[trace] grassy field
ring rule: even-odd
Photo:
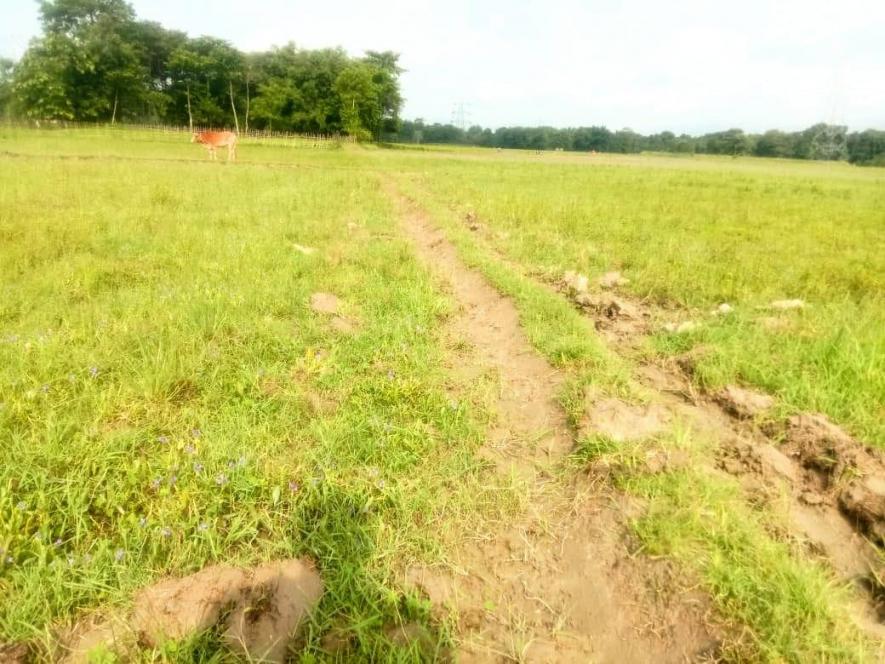
[[[328,592],[314,630],[320,636],[333,625],[345,625],[369,659],[407,657],[381,636],[392,623],[427,619],[426,608],[389,589],[391,570],[415,557],[432,558],[461,514],[506,509],[508,500],[488,480],[479,485],[474,450],[482,441],[476,421],[483,411],[447,395],[437,323],[449,307],[394,233],[389,210],[370,177],[342,171],[215,167],[211,164],[5,158],[0,163],[0,423],[4,461],[0,468],[0,633],[3,639],[46,638],[45,626],[101,604],[125,603],[132,590],[167,572],[187,572],[213,561],[244,563],[307,553],[322,561]],[[307,305],[311,293],[335,292],[354,331],[337,332]],[[176,661],[195,661],[186,649],[175,654]],[[295,243],[318,250],[310,256],[297,252]],[[193,652],[213,652],[205,643],[195,643]]]
[[[530,273],[558,279],[565,270],[577,270],[593,278],[609,270],[619,270],[631,281],[628,291],[666,309],[675,309],[678,319],[702,323],[692,334],[674,335],[662,331],[654,337],[655,352],[676,355],[701,346],[705,350],[696,366],[698,382],[708,389],[735,382],[750,383],[778,396],[786,409],[822,411],[871,444],[885,445],[885,171],[830,164],[750,159],[602,157],[546,156],[529,163],[503,160],[427,160],[424,173],[411,175],[422,191],[462,214],[473,209],[490,231],[492,246]],[[804,299],[807,309],[782,314],[765,309],[773,300]],[[734,307],[734,315],[712,319],[709,312],[723,302]]]
[[[51,641],[50,629],[105,606],[125,606],[132,591],[166,574],[188,573],[216,561],[246,564],[305,554],[317,559],[328,590],[310,624],[303,661],[326,660],[322,638],[334,629],[346,633],[362,661],[416,661],[429,658],[427,646],[407,648],[389,639],[390,626],[416,621],[427,629],[437,654],[453,644],[452,624],[433,620],[428,603],[396,586],[396,575],[408,562],[438,560],[481,522],[514,513],[526,497],[488,471],[478,451],[486,436],[491,378],[455,386],[448,370],[453,348],[442,326],[455,304],[439,291],[402,236],[379,181],[389,177],[423,204],[469,264],[515,301],[531,344],[569,377],[561,402],[577,420],[581,390],[588,385],[630,398],[641,398],[630,378],[633,359],[609,350],[569,304],[538,281],[574,268],[593,276],[617,268],[632,280],[629,289],[671,315],[703,322],[690,335],[654,334],[647,353],[675,355],[703,346],[696,379],[707,388],[738,380],[776,394],[783,410],[819,409],[870,443],[885,445],[885,170],[772,161],[539,155],[443,149],[420,151],[352,147],[311,149],[242,145],[238,165],[204,163],[202,150],[173,135],[0,129],[0,521],[0,640]],[[778,516],[747,507],[735,485],[685,468],[653,477],[625,471],[615,483],[653,505],[632,527],[649,553],[670,557],[701,578],[724,622],[738,626],[741,638],[723,650],[739,661],[873,661],[872,649],[847,618],[848,595],[822,566],[775,536]],[[158,661],[223,661],[216,634],[144,657]],[[602,456],[627,460],[636,451],[591,438],[582,442],[563,476]],[[675,429],[654,442],[706,457],[710,446]],[[316,291],[336,294],[345,326],[308,306]],[[760,309],[773,299],[807,299],[807,309],[779,314]],[[466,209],[476,210],[487,232],[480,241],[462,225]],[[736,307],[733,316],[714,319],[708,311],[723,301]]]

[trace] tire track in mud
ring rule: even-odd
[[[499,473],[517,475],[533,498],[531,509],[486,537],[479,537],[459,548],[448,568],[412,567],[405,572],[404,584],[427,596],[442,619],[453,609],[458,620],[459,662],[680,662],[714,659],[720,643],[706,618],[710,604],[707,596],[681,588],[669,563],[631,555],[626,540],[627,501],[607,486],[578,479],[569,487],[552,480],[549,470],[572,450],[574,440],[565,416],[555,399],[563,379],[531,346],[522,329],[516,307],[475,272],[465,266],[442,232],[433,226],[424,211],[400,194],[391,180],[382,180],[383,189],[393,202],[401,220],[401,229],[434,277],[449,291],[458,306],[448,332],[472,345],[469,361],[475,368],[496,372],[499,384],[496,419],[482,452]]]

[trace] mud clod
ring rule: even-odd
[[[598,282],[601,287],[607,289],[615,288],[629,284],[630,280],[622,276],[621,272],[615,271],[604,273]]]
[[[62,640],[62,661],[68,664],[86,663],[97,650],[115,653],[126,661],[134,659],[136,643],[150,647],[157,647],[168,641],[178,641],[214,627],[226,616],[224,638],[230,649],[254,661],[280,663],[284,661],[287,647],[300,625],[319,600],[323,590],[322,582],[312,563],[305,560],[293,559],[270,564],[250,570],[217,565],[209,567],[187,577],[164,580],[137,593],[131,615],[108,618],[94,616],[78,624]]]
[[[736,386],[726,386],[715,395],[715,399],[729,414],[742,419],[747,419],[755,417],[769,410],[775,403],[774,397]]]
[[[320,599],[323,588],[320,578],[313,566],[299,560],[290,560],[256,569],[235,608],[226,621],[227,628],[223,638],[232,650],[240,653],[250,660],[283,663],[287,648],[298,627]]]
[[[786,436],[787,440],[786,451],[797,459],[803,467],[817,473],[825,489],[832,488],[842,477],[847,468],[858,468],[862,448],[844,431],[821,414],[801,414],[790,417],[787,423]]]
[[[579,294],[587,293],[589,286],[589,280],[585,275],[572,271],[567,271],[563,277],[562,283],[567,293],[568,293],[573,297]]]
[[[468,227],[471,231],[475,231],[479,230],[481,226],[478,220],[477,215],[475,211],[469,210],[465,215],[465,222]]]
[[[336,314],[339,309],[339,299],[334,295],[329,293],[320,292],[310,295],[310,306],[312,310],[318,313],[329,314]]]
[[[217,622],[223,609],[237,599],[248,578],[245,571],[223,566],[212,566],[185,578],[164,580],[139,592],[135,598],[132,619],[132,627],[141,634],[143,642],[155,648],[168,640],[178,640],[192,634],[207,630]]]
[[[869,477],[853,482],[839,497],[839,506],[846,515],[854,521],[859,530],[865,533],[879,545],[885,545],[885,477]]]
[[[30,650],[27,644],[22,643],[14,644],[6,644],[0,643],[0,664],[27,664],[30,659]]]

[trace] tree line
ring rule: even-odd
[[[363,57],[353,58],[341,49],[303,50],[291,44],[256,53],[243,53],[224,40],[206,36],[194,38],[154,22],[138,20],[132,7],[123,0],[44,0],[38,3],[43,35],[33,40],[19,62],[0,59],[0,116],[44,120],[109,122],[134,121],[200,126],[268,129],[312,133],[346,133],[366,140],[397,129],[401,101],[397,53],[368,51]]]
[[[386,140],[409,143],[456,144],[500,148],[619,153],[637,153],[647,151],[691,154],[696,153],[829,160],[847,160],[852,163],[885,165],[885,131],[871,130],[849,133],[846,126],[821,123],[795,133],[773,130],[760,134],[748,134],[738,128],[696,136],[685,134],[677,135],[669,131],[645,135],[626,129],[612,131],[603,126],[582,127],[561,129],[550,127],[502,127],[495,130],[475,125],[466,130],[450,124],[427,124],[421,119],[401,122],[398,131],[387,135]]]
[[[126,0],[38,0],[43,35],[33,40],[19,62],[0,58],[0,117],[110,123],[130,121],[196,126],[250,128],[325,134],[345,133],[359,138],[402,142],[456,144],[506,148],[634,153],[648,151],[837,160],[847,159],[853,163],[885,165],[885,131],[848,132],[845,126],[820,123],[800,132],[769,131],[752,135],[736,129],[694,136],[666,131],[646,136],[626,128],[614,132],[603,126],[568,128],[539,127],[459,128],[450,124],[425,124],[421,119],[401,122],[399,116],[403,101],[400,91],[398,53],[369,51],[362,57],[352,57],[340,48],[305,50],[290,44],[261,52],[243,53],[226,41],[208,36],[195,37],[138,18]]]

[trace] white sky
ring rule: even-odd
[[[194,35],[209,34],[227,39],[243,50],[258,50],[292,41],[304,47],[342,46],[355,56],[367,49],[399,51],[403,67],[404,117],[450,122],[455,104],[464,102],[469,124],[570,126],[603,124],[613,129],[628,127],[644,133],[665,130],[694,133],[738,127],[754,132],[775,127],[795,131],[819,121],[847,124],[851,129],[885,128],[885,0],[670,0],[489,0],[485,2],[409,0],[318,2],[314,0],[133,0],[138,16]],[[19,58],[39,28],[34,0],[0,0],[0,54]]]

